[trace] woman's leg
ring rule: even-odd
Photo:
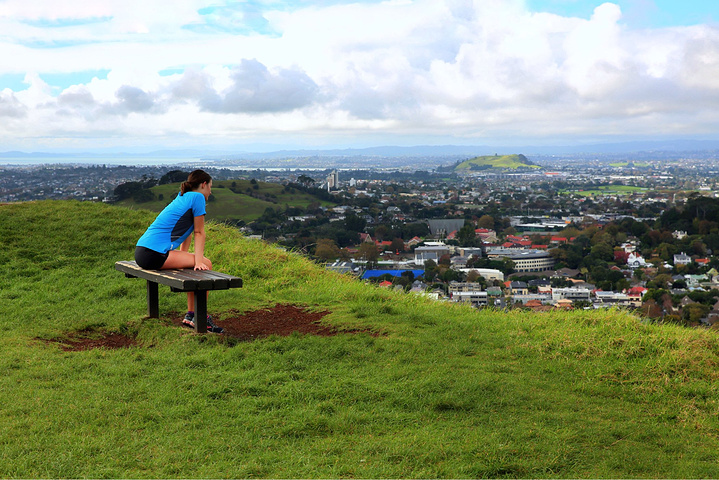
[[[195,254],[178,250],[172,250],[162,267],[162,269],[171,269],[194,268],[195,264]],[[194,292],[187,292],[187,299],[188,311],[194,311]],[[212,264],[210,260],[205,257],[203,262],[212,270]]]

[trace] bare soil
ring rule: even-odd
[[[329,336],[341,334],[366,333],[374,336],[378,333],[369,330],[355,329],[340,329],[321,323],[321,319],[331,312],[325,311],[314,311],[292,304],[278,304],[272,307],[252,311],[242,312],[238,310],[231,310],[221,317],[213,318],[214,323],[224,329],[223,335],[245,341],[252,341],[272,335],[285,336],[295,333],[323,336]],[[182,325],[183,314],[172,315],[172,323],[176,325]]]
[[[99,348],[111,349],[128,348],[139,344],[134,337],[115,332],[107,332],[91,328],[83,330],[69,333],[63,337],[44,341],[50,344],[58,344],[61,349],[65,351],[81,351]]]
[[[273,335],[286,336],[296,332],[302,334],[324,336],[343,334],[365,333],[375,336],[380,335],[375,331],[361,329],[340,329],[320,323],[321,319],[331,312],[325,311],[312,311],[293,304],[279,304],[269,308],[245,312],[231,310],[220,318],[214,318],[214,322],[225,330],[223,336],[243,341],[252,341]],[[81,331],[68,333],[65,337],[43,341],[47,343],[58,344],[64,351],[80,351],[101,348],[109,349],[126,348],[139,345],[134,337],[114,332],[105,332],[101,330],[89,328]],[[184,317],[184,313],[170,313],[171,324],[185,328],[181,323]]]

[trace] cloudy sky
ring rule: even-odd
[[[0,0],[0,150],[136,149],[209,147],[250,149],[445,144],[507,145],[572,144],[654,138],[718,138],[719,116],[719,1],[711,0],[496,0],[398,0],[376,1],[322,0],[93,0],[86,2],[63,0]]]

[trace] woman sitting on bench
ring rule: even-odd
[[[179,269],[194,268],[194,270],[212,270],[212,262],[204,256],[204,251],[206,235],[205,224],[206,203],[210,196],[212,184],[211,176],[202,170],[194,170],[181,186],[180,194],[160,213],[137,242],[135,257],[138,266],[144,269]],[[194,329],[194,292],[188,292],[187,297],[188,310],[182,324]],[[207,323],[208,331],[222,333],[222,328],[215,325],[208,314]],[[194,231],[194,253],[188,252]]]

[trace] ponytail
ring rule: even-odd
[[[203,171],[198,169],[190,173],[187,180],[181,184],[181,191],[180,196],[190,191],[197,189],[201,184],[206,182],[208,183],[212,180],[210,175]]]

